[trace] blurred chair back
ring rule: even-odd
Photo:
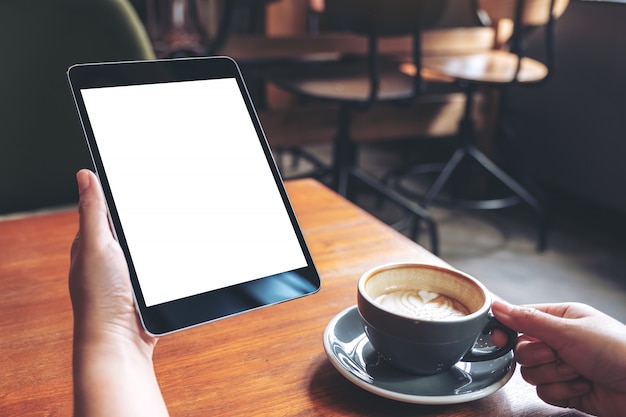
[[[475,0],[477,13],[482,23],[493,28],[495,33],[494,44],[494,49],[509,49],[513,52],[520,52],[522,39],[528,32],[543,26],[549,26],[545,32],[548,57],[547,61],[548,71],[553,63],[553,38],[553,27],[555,20],[561,17],[569,5],[569,0]]]
[[[421,68],[422,46],[422,33],[424,29],[431,27],[443,16],[447,5],[447,0],[327,0],[324,14],[329,24],[334,30],[351,32],[368,38],[368,55],[369,93],[367,98],[368,104],[378,100],[388,101],[396,99],[403,100],[415,98],[421,90],[422,76]],[[379,42],[380,38],[406,36],[412,36],[411,59],[417,69],[413,76],[413,88],[409,90],[396,81],[387,85],[396,84],[399,88],[392,89],[386,93],[381,91],[381,85],[386,77],[391,80],[398,74],[389,76],[385,63],[390,57],[386,57],[380,50]],[[391,57],[391,73],[397,72],[397,57]]]
[[[399,57],[385,54],[380,49],[379,40],[386,37],[411,37],[411,60],[418,64],[416,68],[421,69],[421,34],[424,29],[432,25],[443,15],[447,2],[443,0],[326,0],[323,16],[331,32],[344,31],[367,38],[367,50],[363,56],[349,55],[345,56],[337,62],[324,62],[287,67],[272,71],[268,78],[279,87],[298,95],[342,103],[355,104],[362,108],[375,102],[410,101],[420,93],[421,73],[418,69],[415,74],[404,74],[399,69]]]
[[[550,8],[548,4],[551,0],[525,0],[524,3],[521,18],[521,23],[526,26],[538,26],[547,24],[550,18]],[[478,9],[487,13],[490,19],[495,22],[504,19],[514,20],[517,12],[518,2],[511,0],[477,0]],[[564,12],[569,4],[569,0],[554,0],[552,7],[552,13],[555,18],[559,18]]]
[[[66,79],[66,71],[72,64],[90,62],[151,59],[155,56],[146,33],[132,6],[125,0],[0,0],[0,53],[4,56],[0,65],[0,213],[30,210],[73,203],[77,200],[74,174],[79,168],[92,166],[86,144]]]
[[[415,33],[419,29],[432,24],[441,18],[444,13],[447,2],[443,0],[424,0],[418,1],[396,0],[328,0],[326,4],[325,15],[329,23],[334,29],[351,31],[362,35],[391,36],[398,36]]]

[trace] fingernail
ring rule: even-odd
[[[76,178],[78,187],[79,194],[81,194],[89,187],[90,183],[89,173],[85,170],[81,170],[76,174]]]

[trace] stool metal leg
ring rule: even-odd
[[[413,240],[417,240],[420,221],[425,221],[430,239],[431,250],[434,254],[439,255],[439,241],[436,223],[425,209],[420,205],[380,182],[356,166],[356,148],[351,138],[350,125],[352,110],[348,105],[340,106],[339,127],[334,145],[334,160],[333,179],[337,192],[343,196],[348,197],[350,192],[349,181],[351,177],[359,181],[403,208],[412,214],[414,218],[410,230],[410,235]]]
[[[464,148],[457,148],[447,163],[446,163],[441,172],[437,177],[435,181],[428,190],[421,202],[424,207],[428,207],[440,192],[450,177],[464,158],[466,153]]]
[[[537,214],[539,221],[539,235],[537,247],[540,252],[546,248],[547,234],[547,224],[545,208],[538,198],[520,183],[493,162],[475,146],[475,128],[472,117],[473,97],[475,86],[470,84],[465,86],[466,96],[466,102],[463,117],[459,124],[458,141],[458,146],[440,171],[436,179],[420,200],[422,207],[428,207],[433,204],[454,173],[465,158],[471,158],[508,188],[514,194],[508,197],[485,200],[457,200],[450,204],[454,207],[470,209],[495,209],[507,207],[517,204],[522,201],[528,204]],[[421,169],[415,169],[411,171],[418,174]]]

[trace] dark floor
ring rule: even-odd
[[[549,231],[547,251],[541,252],[536,251],[537,228],[536,220],[531,211],[523,206],[495,211],[462,211],[437,208],[428,209],[438,224],[440,239],[440,257],[456,267],[478,278],[497,294],[515,303],[527,303],[577,301],[589,304],[626,322],[626,243],[623,238],[625,226],[619,215],[551,189],[547,194],[552,207],[553,220]],[[361,153],[360,166],[377,176],[398,164],[401,157],[396,148],[388,147],[364,146]],[[385,203],[382,208],[376,206],[376,198],[368,192],[359,192],[356,203],[390,224],[402,217],[402,211],[391,203]],[[326,146],[317,146],[308,149],[323,160],[328,160],[331,150]],[[287,156],[281,165],[286,176],[292,173]],[[422,233],[417,241],[425,247],[430,246],[426,234]],[[299,169],[306,169],[306,162]]]

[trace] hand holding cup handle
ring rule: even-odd
[[[474,345],[471,350],[466,353],[461,360],[465,362],[475,362],[491,360],[501,357],[513,350],[517,343],[518,333],[498,321],[494,316],[490,315],[489,320],[483,331],[483,335],[491,334],[496,329],[503,331],[506,335],[507,339],[507,343],[503,346],[498,346],[492,345],[488,347],[478,347]]]

